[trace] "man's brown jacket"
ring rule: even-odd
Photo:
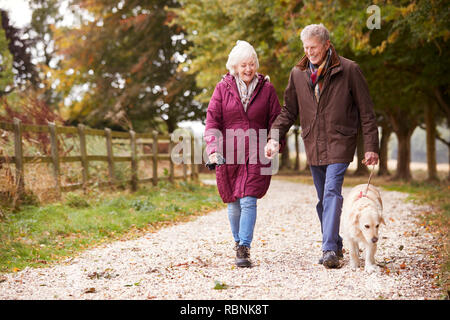
[[[373,109],[373,103],[370,97],[367,83],[359,67],[355,62],[337,55],[335,49],[331,45],[332,53],[330,66],[326,72],[320,96],[319,102],[316,101],[309,79],[309,61],[305,55],[292,70],[287,87],[284,94],[284,105],[280,114],[271,126],[271,130],[279,129],[279,137],[283,137],[296,120],[300,116],[301,134],[305,147],[308,161],[310,165],[325,165],[335,163],[352,162],[356,150],[358,128],[361,124],[365,152],[371,151],[379,154],[379,145],[378,132],[375,115]]]

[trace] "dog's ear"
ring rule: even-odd
[[[351,221],[352,225],[358,225],[361,213],[359,210],[353,210],[352,215],[351,215],[352,217]]]
[[[386,225],[385,221],[383,217],[383,216],[380,215],[380,223],[384,224],[385,225]]]

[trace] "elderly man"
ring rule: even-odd
[[[321,225],[322,236],[322,258],[318,261],[328,268],[337,268],[339,264],[339,257],[342,257],[342,239],[339,234],[340,218],[343,200],[341,193],[345,172],[355,153],[358,129],[361,124],[364,143],[366,165],[378,164],[379,147],[378,132],[372,103],[366,81],[358,65],[354,62],[338,55],[329,38],[329,31],[321,24],[313,24],[304,28],[301,34],[305,55],[291,71],[288,84],[284,96],[284,106],[280,114],[272,125],[265,151],[267,157],[271,158],[280,150],[276,136],[283,137],[299,116],[302,129],[301,133],[319,201],[316,207]],[[278,135],[272,134],[278,129]]]

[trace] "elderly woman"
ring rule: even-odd
[[[274,87],[264,75],[256,73],[259,66],[257,55],[253,47],[247,41],[238,41],[230,53],[226,67],[229,71],[216,86],[207,110],[206,125],[204,137],[207,145],[206,149],[210,163],[217,163],[218,159],[225,158],[225,164],[216,166],[216,177],[219,194],[224,202],[228,204],[228,216],[235,244],[236,256],[236,266],[241,267],[251,267],[250,250],[257,214],[257,200],[265,195],[270,183],[271,175],[263,170],[270,166],[270,160],[264,157],[264,151],[260,151],[264,146],[267,140],[267,131],[281,110]]]

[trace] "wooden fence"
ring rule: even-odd
[[[132,130],[128,132],[117,132],[106,128],[102,130],[89,128],[81,124],[77,127],[57,126],[53,123],[46,125],[34,125],[22,124],[20,119],[15,118],[13,123],[0,122],[0,128],[14,133],[14,156],[10,157],[0,156],[0,163],[15,163],[15,181],[19,195],[23,194],[25,183],[24,166],[28,163],[51,163],[53,169],[54,187],[59,197],[62,192],[85,188],[91,185],[98,184],[99,186],[112,185],[119,183],[129,183],[133,191],[137,190],[138,184],[150,182],[157,186],[158,180],[166,180],[173,182],[175,178],[187,180],[188,176],[187,172],[188,164],[183,162],[183,176],[175,176],[174,164],[170,155],[174,145],[169,135],[159,135],[155,130],[151,133],[136,133]],[[22,138],[23,132],[46,133],[50,134],[51,156],[24,156]],[[81,162],[82,170],[82,183],[61,186],[60,163]],[[79,141],[80,155],[74,156],[60,156],[58,150],[58,134],[67,134],[78,135]],[[108,163],[109,181],[95,182],[89,182],[89,165],[90,161],[104,161]],[[87,154],[86,135],[105,137],[107,156]],[[130,139],[131,152],[130,156],[114,156],[112,138]],[[115,162],[131,162],[131,176],[129,180],[123,181],[116,181],[114,173],[114,166]],[[141,159],[152,161],[152,178],[138,179],[138,163]],[[140,139],[150,139],[152,148],[152,154],[137,155],[137,145]],[[198,171],[194,162],[194,139],[191,139],[190,165],[191,169],[190,175],[192,180],[198,180]],[[158,160],[169,160],[169,176],[158,177]],[[169,153],[158,153],[158,142],[168,142]]]

